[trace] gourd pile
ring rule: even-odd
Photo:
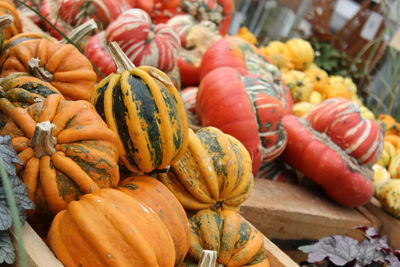
[[[44,0],[39,8],[29,1],[33,9],[39,10],[58,31],[32,13],[28,17],[49,32],[37,33],[24,32],[14,5],[0,10],[12,16],[0,17],[2,47],[0,59],[0,124],[2,136],[9,135],[20,160],[16,167],[17,174],[26,185],[28,196],[36,206],[28,215],[29,221],[43,237],[63,264],[69,266],[197,266],[206,250],[216,251],[216,263],[226,266],[270,266],[265,248],[262,235],[238,215],[241,204],[250,196],[255,178],[264,167],[283,161],[318,184],[331,199],[344,206],[353,207],[367,203],[374,194],[372,165],[379,160],[384,143],[380,125],[358,99],[354,83],[344,77],[329,77],[313,63],[314,52],[306,41],[295,38],[284,43],[272,42],[264,48],[250,43],[256,39],[244,31],[250,42],[243,37],[243,28],[238,36],[228,36],[227,32],[234,9],[232,0],[176,0],[172,1],[98,0]]]

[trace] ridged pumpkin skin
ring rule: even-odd
[[[105,34],[105,38],[108,43],[116,41],[131,61],[137,66],[146,65],[155,67],[165,72],[169,72],[175,67],[178,50],[180,47],[180,41],[176,32],[169,26],[165,24],[161,24],[153,25],[151,19],[147,13],[140,9],[130,9],[123,13],[107,27]]]
[[[18,107],[26,107],[39,101],[43,101],[48,95],[55,94],[60,94],[60,92],[50,84],[34,77],[30,76],[26,73],[14,73],[9,75],[0,81],[0,85],[1,89],[0,97],[4,97],[8,99],[13,104]],[[7,115],[0,111],[0,129],[3,129],[8,119]]]
[[[103,189],[96,193],[84,195],[79,201],[74,201],[69,204],[67,209],[57,214],[52,223],[48,236],[48,242],[52,250],[60,261],[66,266],[96,267],[111,266],[119,267],[136,266],[169,267],[174,266],[175,260],[174,244],[168,230],[157,214],[145,204],[115,189]]]
[[[217,68],[222,67],[231,67],[237,69],[242,75],[249,74],[253,74],[258,75],[265,80],[275,85],[279,89],[280,95],[280,99],[285,109],[285,114],[291,114],[292,100],[285,84],[282,80],[279,69],[275,66],[269,63],[259,49],[238,37],[231,36],[222,38],[209,47],[203,56],[200,71],[200,80],[202,80],[208,73]]]
[[[270,266],[264,247],[263,235],[256,230],[251,228],[248,223],[243,221],[238,214],[232,211],[214,211],[207,209],[198,212],[194,215],[190,217],[191,235],[191,246],[186,260],[187,264],[182,266],[190,266],[190,263],[198,264],[203,250],[213,250],[217,252],[217,263],[227,267],[251,266],[266,267]]]
[[[49,72],[49,82],[62,93],[65,98],[75,100],[90,100],[91,95],[97,79],[96,75],[89,60],[72,45],[68,44],[62,44],[43,39],[36,39],[23,42],[9,49],[9,54],[3,65],[3,68],[0,76],[4,77],[14,72],[27,72],[34,74],[28,65],[33,59],[37,58],[41,61],[39,62],[41,70]]]
[[[246,75],[241,75],[237,70],[227,67],[222,67],[212,71],[202,80],[197,94],[196,105],[196,113],[199,117],[203,126],[213,126],[238,139],[248,149],[253,161],[253,175],[257,172],[261,162],[267,162],[272,160],[279,156],[285,148],[287,140],[285,131],[281,122],[285,112],[282,104],[280,100],[280,91],[275,85],[264,80],[256,76]]]
[[[326,136],[312,129],[310,125],[293,115],[284,117],[283,122],[288,135],[288,142],[287,147],[283,154],[284,160],[296,169],[321,186],[324,190],[332,199],[341,204],[348,207],[354,207],[366,204],[370,200],[373,195],[374,190],[371,181],[373,174],[369,168],[360,166],[353,158],[349,156],[337,146]]]
[[[251,162],[250,155],[242,144],[237,140],[231,136],[223,133],[218,129],[211,127],[205,127],[195,133],[189,128],[189,144],[187,150],[180,160],[173,164],[168,172],[159,174],[160,179],[175,195],[185,209],[194,210],[209,208],[238,210],[241,203],[247,199],[251,191],[254,182],[251,170]]]
[[[116,71],[116,68],[112,58],[107,49],[107,45],[104,36],[105,32],[101,31],[95,35],[90,37],[84,48],[84,54],[90,61],[93,64],[106,76],[107,76]]]
[[[292,61],[294,64],[296,70],[304,70],[306,69],[313,63],[314,59],[314,51],[310,43],[302,39],[295,38],[285,42],[286,46],[290,52]]]
[[[44,102],[40,102],[30,106],[26,109],[14,106],[5,98],[0,98],[0,109],[11,118],[2,131],[2,135],[11,135],[13,139],[13,145],[25,166],[16,167],[19,175],[27,186],[29,196],[35,203],[38,214],[56,213],[66,208],[68,203],[79,198],[82,194],[94,192],[103,187],[116,186],[119,180],[118,153],[116,146],[116,136],[106,125],[90,103],[84,100],[76,101],[63,100],[62,96],[58,94],[53,94],[48,96]],[[53,132],[48,133],[51,138],[42,138],[39,143],[35,143],[35,137],[39,124],[48,121],[55,125]],[[53,151],[43,149],[47,145],[53,148]],[[45,153],[38,154],[42,148]]]
[[[187,253],[190,245],[190,236],[189,223],[184,209],[175,196],[170,192],[168,188],[155,178],[148,176],[131,176],[122,180],[116,189],[127,194],[151,208],[161,219],[169,231],[174,242],[176,258],[176,265],[180,264],[183,260]]]
[[[376,163],[383,148],[383,138],[380,126],[376,121],[368,119],[362,119],[359,108],[354,102],[340,98],[333,98],[324,101],[308,114],[307,119],[315,130],[322,132],[329,136],[331,140],[344,150],[348,154],[356,159],[361,164],[372,164]]]
[[[166,74],[155,68],[148,66],[141,66],[128,71],[124,71],[120,74],[112,74],[105,78],[97,85],[93,94],[92,101],[97,111],[111,129],[118,135],[120,158],[125,167],[132,172],[150,172],[156,169],[164,169],[178,160],[183,154],[187,146],[188,138],[188,126],[184,106],[178,92]]]

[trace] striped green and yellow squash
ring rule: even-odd
[[[154,170],[161,170],[167,168],[181,157],[186,149],[188,141],[188,125],[183,103],[176,88],[166,74],[156,68],[149,66],[143,66],[135,67],[118,47],[110,46],[111,52],[118,68],[118,73],[112,74],[102,80],[96,87],[91,100],[99,114],[113,131],[118,135],[119,143],[120,160],[127,169],[132,172],[150,172]]]
[[[188,148],[180,160],[173,164],[168,172],[159,174],[160,180],[174,193],[185,209],[190,210],[196,210],[210,208],[217,210],[221,209],[238,210],[240,205],[247,199],[252,189],[254,181],[252,171],[250,155],[246,149],[238,140],[214,127],[204,127],[195,133],[189,128],[189,141]]]
[[[253,228],[239,216],[236,212],[224,210],[225,211],[214,211],[209,209],[205,209],[198,212],[189,218],[191,233],[191,246],[184,262],[180,267],[187,267],[196,266],[199,262],[203,250],[212,250],[217,252],[217,264],[224,266],[246,266],[269,267],[269,262],[266,253],[263,236],[260,232]]]

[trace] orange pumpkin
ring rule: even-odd
[[[96,193],[84,195],[80,200],[71,202],[66,210],[59,212],[54,219],[48,234],[48,242],[50,247],[61,262],[66,266],[99,267],[109,266],[118,267],[138,266],[143,267],[173,267],[175,262],[175,253],[173,241],[168,230],[158,215],[146,204],[131,197],[126,194],[114,189],[103,189]]]
[[[13,4],[3,1],[0,1],[0,16],[4,15],[8,15],[12,16],[13,22],[8,26],[3,29],[2,30],[3,38],[8,39],[17,34],[22,32],[22,24],[18,14],[16,8]]]
[[[177,199],[166,186],[164,186],[161,182],[154,178],[149,176],[132,176],[126,178],[120,182],[119,187],[116,188],[150,207],[161,219],[164,223],[172,237],[175,246],[176,258],[176,265],[181,263],[187,253],[190,246],[190,234],[188,218],[182,206]]]
[[[21,43],[10,48],[8,56],[5,60],[0,77],[4,77],[14,72],[28,72],[34,76],[50,83],[62,93],[67,99],[78,100],[90,100],[96,81],[97,77],[89,60],[72,45],[68,44],[62,44],[44,39],[33,39]]]

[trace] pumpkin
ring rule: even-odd
[[[60,10],[60,6],[62,3],[62,1],[52,0],[42,0],[41,3],[40,8],[40,12],[42,16],[43,16],[53,25],[60,31],[65,35],[66,35],[73,29],[73,25],[72,25],[63,19],[59,17],[58,11]],[[63,39],[62,38],[62,35],[57,31],[49,24],[47,22],[43,23],[43,25],[47,30],[50,34],[50,35],[59,40]]]
[[[175,265],[179,265],[183,260],[187,253],[190,245],[190,234],[188,218],[182,206],[174,195],[170,192],[168,188],[155,178],[148,176],[131,176],[122,180],[116,189],[127,194],[135,199],[151,208],[161,219],[169,231],[174,243],[176,259]]]
[[[209,208],[238,210],[241,203],[247,199],[251,191],[254,182],[251,170],[251,161],[250,156],[243,145],[236,139],[229,135],[223,133],[219,130],[213,127],[204,127],[195,133],[189,128],[189,141],[188,148],[183,157],[173,164],[168,172],[158,174],[160,179],[175,195],[185,209],[194,210]]]
[[[188,87],[184,89],[180,92],[180,93],[182,100],[187,110],[193,113],[195,113],[196,107],[196,100],[198,89],[198,87]]]
[[[107,43],[104,37],[105,32],[102,31],[90,37],[84,48],[84,54],[91,62],[94,65],[100,70],[103,75],[107,76],[116,71],[116,68],[112,58],[108,50]],[[97,77],[101,79],[99,75]]]
[[[312,104],[315,105],[319,104],[323,101],[323,97],[322,94],[317,91],[314,91],[314,89],[311,93],[308,101]]]
[[[397,150],[400,150],[400,137],[399,135],[389,134],[385,134],[384,137],[384,141],[390,142]]]
[[[189,264],[198,264],[200,260],[203,250],[212,250],[217,252],[217,265],[228,266],[250,266],[269,267],[270,265],[264,246],[263,236],[260,232],[253,228],[246,222],[244,222],[238,214],[232,211],[215,211],[208,209],[199,211],[190,218],[191,240],[191,246],[184,266],[192,266]]]
[[[311,94],[313,90],[313,85],[311,79],[303,72],[293,70],[290,71],[282,73],[282,77],[285,82],[291,93],[292,98],[295,104],[296,103],[302,101],[308,101],[310,98]]]
[[[398,134],[400,130],[399,124],[397,122],[391,115],[387,114],[379,114],[378,119],[379,121],[383,123],[385,135],[390,134],[398,135]]]
[[[351,78],[350,78],[339,76],[334,75],[329,77],[329,84],[336,85],[336,84],[340,84],[344,85],[347,89],[352,95],[356,95],[357,91],[357,88]]]
[[[285,109],[285,114],[291,114],[292,106],[292,100],[289,92],[285,84],[282,80],[280,72],[278,68],[268,62],[259,49],[237,37],[230,36],[222,38],[209,47],[203,56],[200,71],[200,80],[202,80],[208,73],[217,68],[222,67],[231,67],[237,69],[242,74],[253,74],[258,75],[263,79],[274,84],[280,93],[279,99],[280,99]]]
[[[23,42],[9,49],[8,55],[4,62],[2,71],[0,76],[3,77],[15,72],[28,72],[34,76],[50,83],[62,93],[66,98],[76,100],[89,100],[96,82],[96,75],[89,60],[83,55],[73,45],[56,43],[45,39],[36,39]]]
[[[286,46],[285,43],[278,41],[270,41],[267,46],[264,46],[260,48],[260,49],[269,62],[281,69],[289,69],[289,70],[294,68],[294,64],[291,60],[291,56],[290,52]]]
[[[118,136],[118,147],[122,163],[130,172],[150,172],[157,169],[164,169],[179,159],[183,154],[187,146],[187,136],[188,126],[184,106],[178,92],[166,74],[156,68],[149,66],[135,67],[122,51],[116,43],[112,43],[110,50],[117,66],[118,73],[112,74],[102,80],[96,87],[91,100],[97,111],[108,125]]]
[[[127,0],[133,7],[138,8],[146,11],[150,15],[152,20],[157,24],[162,23],[166,23],[169,19],[177,14],[178,10],[181,0],[170,0],[166,1],[164,0]]]
[[[234,11],[234,1],[230,0],[181,0],[180,7],[183,13],[191,15],[197,19],[195,20],[201,21],[208,20],[216,24],[218,28],[221,35],[227,34],[232,19],[232,15]]]
[[[22,107],[26,107],[39,101],[43,101],[48,95],[53,94],[60,94],[59,91],[48,83],[34,77],[32,77],[25,73],[13,73],[4,78],[0,81],[1,93],[0,97],[5,97],[16,106]],[[2,112],[0,112],[0,129],[3,129],[8,119],[8,116]]]
[[[308,114],[307,119],[315,130],[325,133],[335,143],[348,154],[356,159],[361,164],[373,164],[377,161],[383,147],[383,138],[380,126],[376,121],[362,118],[360,114],[360,110],[354,102],[345,99],[337,98],[333,98],[324,101]]]
[[[368,166],[361,166],[357,161],[342,150],[324,134],[316,131],[310,126],[306,120],[290,115],[283,118],[283,123],[288,136],[288,142],[287,147],[283,153],[283,159],[294,168],[300,171],[307,177],[320,185],[330,198],[342,205],[349,207],[354,207],[366,204],[373,196],[374,190],[372,183],[373,174],[371,170]]]
[[[253,159],[253,174],[257,172],[261,162],[267,162],[272,160],[279,156],[285,148],[287,140],[281,121],[284,115],[284,109],[280,99],[280,90],[273,84],[256,76],[246,75],[240,75],[239,71],[228,67],[221,67],[212,71],[202,80],[197,94],[196,105],[196,112],[200,119],[202,126],[213,126],[236,138],[246,147]]]
[[[329,77],[326,71],[325,71],[314,64],[312,64],[303,72],[309,77],[310,77],[313,84],[313,90],[315,90],[320,93],[324,92],[327,85],[328,85],[329,81]]]
[[[178,34],[180,38],[182,47],[179,51],[177,63],[179,67],[182,85],[185,87],[190,86],[198,86],[200,80],[199,75],[201,62],[203,55],[208,48],[210,46],[221,37],[216,30],[215,24],[209,21],[198,22],[191,15],[178,15],[169,20],[167,24],[171,26]]]
[[[384,139],[383,149],[378,161],[377,160],[377,164],[382,165],[380,166],[388,167],[392,159],[396,156],[397,152],[396,147],[391,143],[385,140]]]
[[[177,54],[180,47],[180,41],[178,36],[170,26],[163,24],[153,25],[150,16],[144,11],[140,9],[130,9],[123,13],[107,27],[105,34],[105,38],[108,43],[116,41],[132,62],[136,65],[149,65],[157,68],[165,72],[169,72],[175,67]]]
[[[148,206],[144,203],[131,197],[124,193],[114,189],[107,188],[91,194],[86,194],[78,201],[71,202],[66,209],[57,214],[52,223],[47,238],[50,247],[59,260],[66,266],[88,266],[92,267],[113,266],[117,267],[134,266],[165,267],[174,266],[175,260],[175,253],[173,241],[167,228],[157,214]]]
[[[302,39],[296,38],[288,40],[285,44],[289,51],[291,56],[291,60],[293,63],[296,70],[304,70],[308,68],[313,62],[314,58],[314,51],[310,43]]]
[[[257,41],[258,42],[256,37],[247,27],[243,26],[242,27],[241,26],[236,34],[236,36],[243,39],[253,45],[257,45]]]
[[[22,32],[23,28],[21,21],[16,8],[15,5],[4,1],[0,1],[0,16],[5,16],[3,19],[4,27],[1,28],[2,38],[2,39],[6,39],[6,40],[17,34]],[[11,16],[11,18],[6,16],[6,14],[7,15]]]
[[[79,198],[82,194],[96,191],[103,187],[115,186],[119,181],[118,154],[116,146],[116,137],[112,131],[108,129],[106,125],[90,103],[84,100],[76,101],[68,101],[58,94],[50,94],[45,101],[34,104],[25,109],[15,106],[5,98],[0,98],[0,110],[9,116],[10,120],[3,129],[1,135],[10,134],[13,139],[13,145],[24,165],[17,168],[19,175],[28,187],[29,196],[35,203],[38,214],[50,212],[54,214],[66,208],[68,202]]]
[[[58,9],[56,10],[56,14],[59,18],[63,20],[69,24],[76,26],[81,24],[90,19],[94,19],[101,29],[105,29],[107,25],[118,17],[124,11],[132,7],[127,4],[125,0],[57,0],[52,0],[58,5]]]

